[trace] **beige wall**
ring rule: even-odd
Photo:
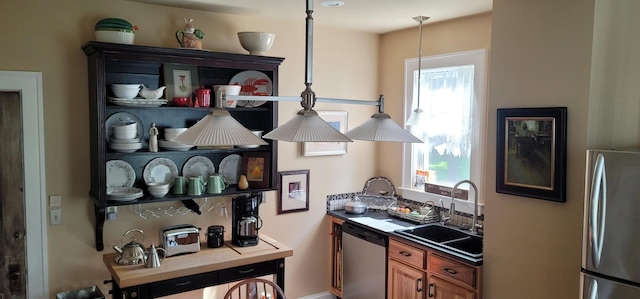
[[[102,263],[102,253],[110,252],[109,243],[120,244],[120,235],[130,228],[138,227],[147,232],[146,245],[157,241],[158,228],[167,224],[192,223],[204,229],[209,225],[230,222],[211,214],[178,216],[144,220],[133,213],[132,207],[120,207],[117,221],[106,222],[104,237],[107,250],[98,253],[94,247],[93,208],[88,196],[89,184],[89,144],[86,57],[80,48],[83,43],[93,39],[93,24],[105,17],[125,18],[140,27],[135,43],[141,45],[178,47],[173,34],[184,25],[183,17],[195,18],[195,26],[205,31],[204,48],[221,52],[246,53],[239,44],[235,35],[236,31],[257,30],[274,32],[277,36],[274,46],[267,54],[286,58],[280,69],[280,95],[299,95],[304,88],[304,2],[299,3],[300,21],[293,23],[164,7],[125,1],[69,0],[0,1],[0,25],[5,43],[0,48],[0,69],[38,71],[43,72],[47,194],[63,196],[63,225],[48,227],[49,280],[51,297],[60,291],[98,284],[106,291],[101,281],[110,278]],[[264,219],[264,233],[294,248],[294,256],[286,260],[286,278],[287,293],[294,298],[325,291],[328,285],[328,223],[325,218],[325,195],[360,190],[367,179],[375,175],[375,162],[371,143],[359,142],[348,145],[348,155],[301,158],[299,144],[281,142],[279,153],[279,171],[310,169],[310,211],[277,216],[276,192],[267,192],[267,203],[261,206],[261,215]],[[314,89],[319,96],[376,100],[378,67],[373,62],[378,60],[378,36],[323,27],[321,16],[315,13],[315,38]],[[348,110],[350,127],[371,115],[376,110],[366,106],[318,104],[318,110]],[[298,103],[281,104],[280,115],[281,122],[287,121],[300,107]],[[152,204],[141,208],[156,209]]]
[[[593,1],[562,1],[494,0],[489,96],[489,121],[485,191],[486,199],[484,297],[493,299],[512,298],[578,298],[580,263],[585,150],[586,146],[593,15],[594,11]],[[541,107],[550,107],[568,106],[567,199],[565,203],[560,203],[495,193],[495,174],[491,165],[495,165],[495,148],[496,114],[496,108]]]

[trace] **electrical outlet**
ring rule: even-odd
[[[50,225],[58,225],[62,224],[62,210],[60,209],[52,209],[54,210],[50,210]]]
[[[49,198],[49,206],[52,207],[58,207],[62,205],[62,197],[59,195],[51,195]]]
[[[106,212],[106,219],[109,220],[115,220],[117,217],[117,207],[111,206],[113,207],[107,207]]]

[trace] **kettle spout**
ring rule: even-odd
[[[112,248],[117,252],[120,254],[124,253],[123,252],[121,248],[115,245],[112,245]]]

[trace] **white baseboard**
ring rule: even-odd
[[[332,294],[328,292],[321,292],[323,293],[319,293],[306,296],[302,297],[297,298],[299,299],[335,299],[336,297]]]

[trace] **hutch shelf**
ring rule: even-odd
[[[211,160],[217,171],[222,160],[229,155],[260,155],[268,159],[269,169],[265,169],[268,179],[267,187],[239,190],[236,185],[229,186],[220,196],[248,193],[257,193],[276,189],[277,171],[277,141],[266,140],[269,144],[254,148],[203,149],[193,148],[186,151],[167,151],[161,148],[158,152],[149,152],[148,147],[149,128],[153,122],[160,131],[159,140],[163,139],[162,128],[181,127],[188,127],[194,124],[208,113],[211,108],[203,107],[177,107],[169,98],[167,104],[157,107],[136,107],[115,105],[108,100],[113,96],[109,87],[112,84],[143,84],[152,90],[168,84],[164,74],[167,67],[174,69],[182,67],[194,71],[193,89],[203,86],[211,90],[213,85],[226,85],[238,73],[249,70],[259,71],[267,75],[271,81],[273,95],[277,95],[278,87],[278,69],[284,58],[213,52],[198,50],[106,43],[90,41],[81,47],[88,59],[88,67],[90,134],[90,153],[91,183],[89,195],[94,204],[96,249],[101,252],[104,248],[102,232],[106,217],[106,208],[112,206],[153,203],[169,201],[189,201],[199,196],[177,196],[170,193],[161,198],[155,198],[148,193],[143,176],[143,170],[150,161],[159,157],[169,159],[175,163],[180,173],[185,161],[194,156],[203,156]],[[139,134],[142,149],[132,153],[122,153],[113,151],[108,148],[109,130],[106,125],[108,118],[117,113],[124,113],[135,116],[141,123],[142,130]],[[134,187],[142,189],[145,193],[142,197],[132,201],[114,201],[107,199],[106,164],[112,160],[122,160],[131,165],[135,172]],[[277,102],[267,102],[256,107],[240,107],[227,109],[235,119],[251,130],[262,130],[267,133],[277,126]],[[205,193],[201,197],[212,196]]]

